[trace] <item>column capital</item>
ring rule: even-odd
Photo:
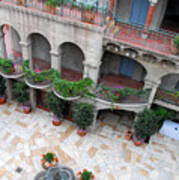
[[[154,81],[149,79],[145,79],[144,83],[145,81],[145,88],[149,88],[158,87],[160,85],[161,81],[162,80]]]
[[[99,61],[94,64],[92,64],[86,61],[83,61],[83,65],[86,66],[91,67],[89,68],[95,69],[99,68],[101,64],[101,61]]]
[[[57,56],[56,57],[60,56],[60,53],[59,52],[54,50],[50,50],[50,54],[53,56]]]
[[[23,47],[28,47],[32,44],[31,40],[30,42],[26,42],[20,41],[19,44]]]

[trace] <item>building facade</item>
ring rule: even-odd
[[[77,4],[74,6],[70,6],[71,2],[57,5],[55,12],[47,12],[45,2],[37,1],[22,1],[8,0],[0,0],[0,57],[12,59],[18,65],[19,71],[23,60],[29,60],[30,68],[35,71],[40,70],[40,71],[52,68],[57,69],[62,78],[71,81],[78,81],[83,78],[88,77],[92,79],[94,84],[95,89],[103,87],[107,87],[111,89],[127,87],[142,92],[140,97],[133,95],[119,101],[111,102],[110,98],[105,98],[96,92],[96,98],[90,99],[86,98],[82,100],[95,104],[95,117],[93,127],[95,127],[97,113],[102,110],[111,109],[111,104],[115,110],[133,112],[136,114],[145,108],[149,108],[153,105],[159,105],[172,110],[179,112],[179,98],[177,92],[179,89],[179,56],[172,53],[171,50],[172,42],[179,30],[179,26],[177,22],[178,13],[177,8],[179,4],[178,0],[115,0],[94,2],[95,6],[89,10],[93,16],[86,20],[85,12],[87,11],[84,7]],[[8,100],[13,100],[13,81],[17,80],[21,80],[26,82],[30,89],[31,104],[35,107],[40,107],[45,109],[45,93],[53,88],[51,85],[42,85],[32,84],[23,77],[23,73],[16,73],[9,75],[2,72],[0,73],[6,80]],[[144,90],[150,89],[146,96]],[[71,101],[68,102],[70,117],[70,107]]]

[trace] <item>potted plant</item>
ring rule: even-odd
[[[45,154],[42,154],[41,164],[44,169],[46,169],[56,166],[58,162],[58,159],[55,153],[51,152],[49,152]]]
[[[146,139],[147,138],[154,134],[157,130],[159,125],[159,120],[156,115],[156,113],[151,109],[145,109],[144,111],[138,114],[138,118],[136,122],[134,124],[134,128],[135,132],[133,136],[133,141],[136,146],[138,146],[144,143]]]
[[[14,95],[17,101],[21,104],[21,108],[24,113],[26,113],[26,114],[31,112],[31,106],[29,102],[29,94],[27,85],[23,82],[16,82],[14,85]]]
[[[47,0],[46,3],[46,4],[45,8],[46,12],[53,14],[57,13],[56,12],[56,8],[58,1],[56,0]]]
[[[5,80],[1,75],[0,78],[0,104],[4,104],[6,101],[5,92],[6,88],[5,84]]]
[[[24,0],[16,0],[16,4],[22,6],[24,5]]]
[[[179,35],[178,35],[174,38],[174,40],[170,42],[172,42],[171,47],[171,52],[176,55],[179,54]]]
[[[79,128],[77,132],[79,136],[85,136],[87,132],[86,130],[88,126],[90,126],[92,124],[94,115],[94,106],[92,104],[84,103],[73,103],[72,108],[72,118],[75,122]]]
[[[54,124],[52,125],[59,126],[62,122],[62,113],[64,109],[64,101],[60,99],[51,92],[48,92],[46,95],[46,104],[48,109],[54,114],[52,123]]]
[[[89,6],[84,6],[83,4],[82,8],[84,8],[83,17],[83,21],[89,23],[93,24],[94,23],[95,15],[94,8],[96,7],[92,6],[87,5]]]
[[[5,73],[9,74],[14,72],[15,70],[12,60],[1,58],[0,59],[0,65],[4,73]]]
[[[92,172],[87,170],[88,169],[83,169],[82,173],[80,170],[77,174],[77,176],[78,180],[93,180],[95,178]]]

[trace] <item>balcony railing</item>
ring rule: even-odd
[[[130,104],[147,103],[148,101],[148,100],[150,93],[150,89],[142,90],[138,90],[130,88],[114,88],[102,86],[98,86],[96,90],[96,97],[103,100],[114,103],[123,103]]]
[[[156,95],[155,99],[163,101],[167,103],[173,104],[174,105],[179,106],[179,91],[175,91],[167,90],[163,88],[159,88],[156,94]]]
[[[76,1],[70,0],[59,0],[55,8],[51,6],[52,7],[47,6],[46,1],[47,0],[2,0],[1,2],[16,4],[17,5],[22,6],[29,9],[34,10],[40,11],[52,14],[59,16],[61,16],[74,20],[76,20],[92,24],[100,25],[100,26],[104,25],[107,11],[107,3],[102,4],[100,5],[96,4],[90,7],[82,3],[78,3],[77,5]]]
[[[168,31],[163,29],[149,28],[145,28],[145,26],[132,23],[123,21],[119,18],[115,18],[115,20],[109,20],[110,16],[106,18],[107,24],[106,33],[106,37],[128,44],[144,49],[158,53],[166,55],[170,55],[171,43],[176,35],[176,33],[171,31]]]

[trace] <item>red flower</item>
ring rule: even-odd
[[[93,179],[94,179],[95,176],[92,174],[90,178]]]
[[[87,171],[87,169],[83,169],[83,173],[85,171]]]
[[[53,164],[51,163],[50,162],[49,167],[53,167]]]
[[[43,159],[45,156],[45,154],[42,154]]]
[[[42,161],[40,162],[45,163],[45,160],[43,159],[40,160]]]
[[[58,158],[56,157],[54,157],[54,161],[58,162]]]
[[[81,174],[80,170],[77,174],[77,176],[81,175]]]
[[[81,177],[77,180],[83,180]]]

